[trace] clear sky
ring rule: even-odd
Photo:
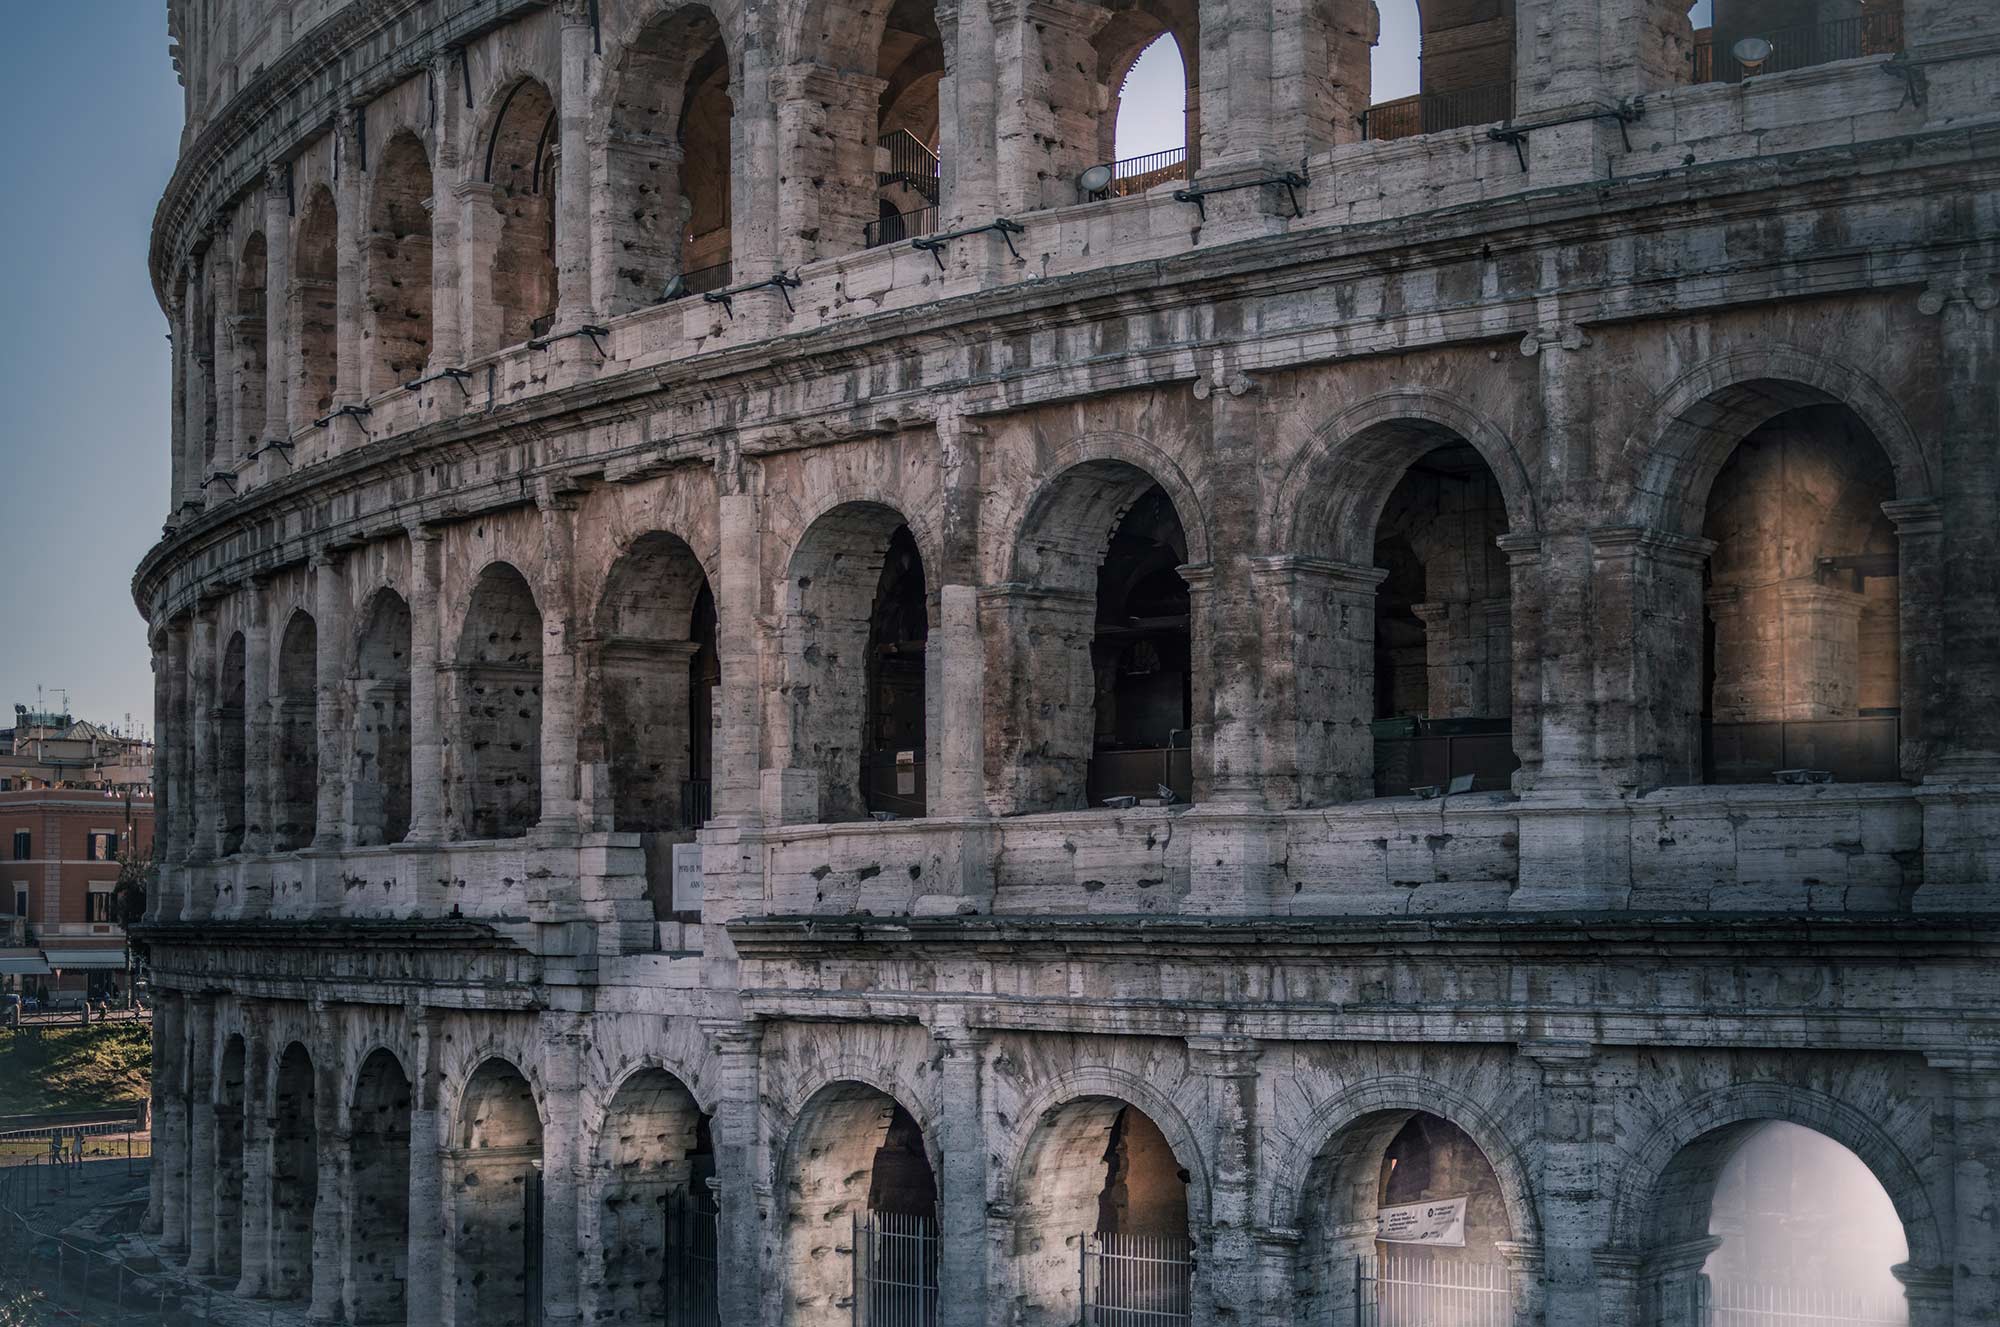
[[[11,724],[13,703],[35,704],[37,685],[69,691],[72,713],[108,725],[151,724],[152,684],[144,627],[128,591],[132,568],[159,535],[168,503],[170,380],[166,322],[152,293],[145,263],[151,218],[176,156],[183,104],[167,50],[166,5],[158,0],[68,0],[58,4],[8,4],[7,41],[0,48],[1,178],[6,181],[6,205],[0,208],[0,263],[8,317],[0,333],[0,455],[4,455],[4,576],[0,576],[0,710]]]

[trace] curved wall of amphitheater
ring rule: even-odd
[[[1805,1126],[1857,1156],[1895,1206],[1912,1324],[2000,1323],[2000,935],[2000,33],[1984,0],[1734,7],[1698,35],[1673,0],[1515,0],[1428,8],[1422,97],[1370,109],[1368,0],[1059,2],[171,0],[189,127],[153,231],[151,271],[174,332],[174,492],[133,590],[155,648],[164,860],[143,928],[159,998],[153,1227],[191,1269],[347,1323],[1398,1323],[1384,1278],[1480,1278],[1478,1323],[1695,1327],[1732,1160],[1763,1121]],[[1137,52],[1163,33],[1184,53],[1191,147],[1081,192],[1084,168],[1115,159],[1119,87]],[[1375,1243],[1377,1211],[1462,1199],[1462,1248]],[[1820,43],[1746,79],[1728,43],[1776,23]]]

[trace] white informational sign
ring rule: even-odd
[[[699,912],[702,906],[703,890],[701,846],[697,843],[672,845],[672,890],[673,910],[677,912]]]
[[[1377,1209],[1377,1239],[1383,1242],[1463,1247],[1465,1242],[1464,1224],[1468,1198],[1461,1197]]]

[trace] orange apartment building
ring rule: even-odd
[[[129,989],[127,946],[123,928],[114,920],[113,895],[124,856],[148,857],[151,853],[154,815],[151,792],[47,786],[0,790],[0,989],[22,992],[45,990],[59,998],[122,994]]]

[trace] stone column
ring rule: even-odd
[[[268,581],[253,577],[246,591],[245,693],[246,737],[245,768],[246,774],[245,851],[266,854],[274,849],[274,745],[273,678],[268,601]],[[253,915],[248,897],[244,901],[246,914]]]
[[[193,630],[187,617],[169,623],[169,706],[172,719],[171,729],[156,748],[156,763],[163,758],[171,791],[171,817],[168,827],[167,850],[160,854],[164,861],[176,864],[184,862],[192,847],[193,790],[191,786],[190,639]],[[184,914],[177,910],[173,919],[179,919]]]
[[[272,1166],[272,1143],[270,1130],[272,1055],[268,1016],[262,1005],[246,1008],[244,1083],[242,1226],[242,1250],[240,1278],[235,1293],[246,1298],[269,1294],[274,1284],[269,1268]]]
[[[586,137],[591,114],[591,63],[593,36],[589,5],[582,0],[564,0],[560,7],[560,76],[558,92],[558,163],[555,208],[555,250],[558,298],[555,329],[568,330],[594,322],[590,234],[592,186],[591,155]]]
[[[1637,1252],[1629,1248],[1607,1246],[1592,1253],[1592,1263],[1596,1290],[1595,1317],[1582,1320],[1594,1324],[1639,1323],[1643,1321],[1641,1308],[1644,1288],[1644,1260]]]
[[[441,574],[441,536],[424,526],[409,526],[411,568],[409,607],[411,622],[409,718],[411,745],[411,821],[407,842],[439,842],[444,836],[445,809],[442,767],[443,743],[439,712],[439,589]]]
[[[347,627],[342,554],[323,548],[312,561],[316,654],[316,720],[318,751],[318,780],[313,848],[324,850],[338,849],[346,840],[342,817],[347,736],[341,694]]]
[[[361,168],[355,118],[363,106],[351,103],[337,110],[334,136],[337,168],[334,189],[336,208],[336,385],[333,407],[358,404],[363,400],[365,370],[362,328],[366,298],[363,248],[366,231],[364,216],[364,174]],[[352,436],[352,421],[345,419],[334,421],[335,451]]]
[[[177,286],[169,299],[167,313],[171,384],[169,525],[178,523],[188,485],[186,440],[187,338],[184,322],[184,310],[187,297],[186,287]]]
[[[777,110],[780,173],[790,181],[817,180],[819,187],[785,187],[778,195],[778,264],[787,268],[863,248],[865,226],[878,218],[875,156],[879,101],[886,84],[881,78],[808,64],[796,64],[775,73],[769,82]],[[754,277],[747,269],[738,274],[738,280]]]
[[[942,1080],[937,1142],[941,1168],[937,1178],[937,1214],[940,1234],[938,1276],[940,1286],[953,1288],[940,1298],[938,1327],[984,1327],[988,1320],[988,1284],[992,1251],[988,1238],[989,1175],[982,1065],[989,1035],[954,1018],[933,1026],[933,1039]]]
[[[172,735],[171,659],[168,630],[151,631],[149,638],[154,698],[155,765],[153,809],[157,836],[162,842],[158,855],[165,860],[164,839],[173,814],[170,782],[166,777],[166,755]],[[166,880],[163,872],[148,895],[147,920],[169,920],[173,912],[167,907]]]
[[[416,1070],[410,1122],[410,1155],[408,1200],[409,1236],[405,1290],[407,1322],[443,1322],[443,1296],[448,1252],[444,1211],[443,1154],[448,1142],[439,1107],[438,1033],[437,1018],[427,1010],[418,1010],[408,1020],[417,1034],[413,1063]]]
[[[995,186],[998,212],[1009,215],[1077,202],[1076,176],[1099,160],[1098,118],[1101,101],[1091,36],[1112,17],[1107,8],[1071,0],[990,0],[998,92],[995,114]]]
[[[1204,1079],[1212,1137],[1209,1229],[1197,1233],[1202,1268],[1195,1285],[1197,1319],[1206,1322],[1256,1324],[1282,1317],[1282,1305],[1259,1305],[1260,1254],[1256,1234],[1254,1182],[1258,1171],[1258,1043],[1252,1037],[1200,1035],[1187,1038],[1191,1067]]]
[[[760,1061],[763,1028],[759,1022],[716,1021],[702,1024],[714,1047],[720,1076],[720,1090],[714,1124],[717,1196],[719,1201],[718,1246],[721,1321],[730,1324],[751,1324],[767,1321],[762,1300],[768,1284],[774,1306],[783,1288],[762,1274],[765,1218],[772,1206],[761,1126]]]
[[[351,1135],[347,1128],[343,1092],[344,1064],[340,1015],[337,1007],[318,1006],[313,1013],[315,1032],[312,1049],[317,1147],[317,1181],[311,1246],[312,1278],[308,1317],[312,1323],[334,1323],[341,1319],[345,1259],[343,1214],[351,1204]]]
[[[1257,630],[1264,643],[1265,666],[1255,710],[1262,727],[1261,763],[1265,794],[1271,805],[1297,807],[1368,798],[1373,795],[1373,664],[1375,601],[1384,570],[1329,560],[1291,556],[1253,559],[1251,580],[1258,607]]]
[[[292,354],[290,312],[292,254],[290,176],[287,166],[274,164],[266,170],[263,196],[267,253],[265,296],[266,369],[262,441],[283,440],[290,436],[290,389],[296,375],[291,366]],[[245,422],[244,437],[250,437],[250,424]]]
[[[156,1082],[154,1120],[154,1164],[160,1196],[161,1242],[164,1251],[174,1257],[188,1251],[188,1189],[190,1160],[187,1149],[189,1119],[186,998],[178,993],[163,994],[158,1002],[155,1020],[155,1077]]]
[[[1200,144],[1195,154],[1203,177],[1300,170],[1306,156],[1359,137],[1359,116],[1368,106],[1371,48],[1377,39],[1379,19],[1368,4],[1327,4],[1320,0],[1280,0],[1248,7],[1215,0],[1200,4],[1199,107]],[[1288,214],[1288,201],[1277,205]]]
[[[452,199],[459,212],[457,278],[461,364],[484,357],[500,349],[501,326],[499,310],[493,294],[493,270],[504,222],[497,206],[497,189],[489,182],[462,178],[451,185]],[[434,236],[434,252],[439,246]]]
[[[779,214],[779,122],[774,90],[777,10],[753,11],[742,25],[741,96],[732,87],[731,220],[731,258],[734,281],[759,280],[777,271],[779,256],[776,226]]]
[[[179,499],[182,505],[200,508],[206,495],[201,483],[207,478],[206,453],[208,434],[206,361],[212,347],[208,328],[201,326],[200,314],[203,307],[203,268],[200,259],[192,260],[180,310],[179,336],[182,426],[180,434],[182,463]]]
[[[231,326],[236,304],[235,269],[231,228],[225,224],[217,227],[210,252],[209,265],[213,316],[210,331],[212,338],[211,361],[214,378],[213,396],[215,408],[213,456],[210,471],[232,471],[240,454],[235,404],[238,390],[236,367],[238,360]],[[210,502],[218,502],[230,496],[226,486],[210,491]]]
[[[188,1185],[188,1269],[193,1275],[204,1276],[214,1273],[216,1244],[214,1179],[217,1169],[213,1083],[214,1072],[215,1010],[213,997],[197,996],[188,1001],[189,1090],[187,1112],[189,1130]]]
[[[191,727],[194,775],[194,803],[188,860],[206,862],[216,855],[222,824],[218,762],[220,714],[217,699],[217,644],[218,604],[212,600],[201,603],[194,614],[190,663]],[[187,899],[189,916],[207,913],[206,900]]]
[[[1975,1057],[1931,1057],[1932,1063],[1944,1071],[1949,1094],[1952,1171],[1951,1258],[1953,1273],[1953,1327],[1993,1327],[2000,1322],[2000,1061],[1989,1054]]]
[[[720,679],[713,761],[715,820],[738,824],[758,823],[764,694],[758,644],[759,620],[762,606],[761,523],[758,499],[750,492],[727,493],[719,498],[720,572],[715,588]]]
[[[1645,1293],[1662,1306],[1661,1321],[1670,1324],[1694,1324],[1700,1321],[1693,1308],[1707,1298],[1702,1284],[1707,1280],[1702,1270],[1710,1256],[1723,1242],[1719,1236],[1704,1236],[1649,1251],[1644,1265]]]
[[[452,195],[450,182],[459,179],[461,166],[458,146],[462,132],[464,86],[459,74],[459,61],[454,53],[440,53],[430,61],[430,78],[435,89],[437,113],[429,144],[432,157],[432,195],[424,204],[430,215],[432,230],[432,348],[424,376],[465,363],[459,268],[464,258],[461,230],[464,210]],[[450,383],[440,383],[440,399],[448,402],[465,399]]]
[[[1925,776],[1937,739],[1931,729],[1946,722],[1943,709],[1945,686],[1943,671],[1942,526],[1937,502],[1926,498],[1885,502],[1881,507],[1896,527],[1898,548],[1899,770],[1903,778],[1914,781]]]
[[[1603,785],[1646,789],[1697,783],[1700,778],[1702,571],[1713,542],[1657,531],[1622,528],[1591,531],[1593,636],[1596,644],[1596,758]]]
[[[945,228],[987,223],[998,211],[996,162],[994,158],[998,80],[992,12],[988,0],[944,0],[936,6],[936,17],[945,52],[945,73],[939,89],[941,198],[940,216]]]
[[[1495,540],[1509,561],[1508,625],[1509,705],[1512,748],[1521,764],[1513,779],[1516,791],[1533,788],[1540,772],[1542,744],[1541,721],[1543,627],[1545,582],[1540,536],[1509,533]]]
[[[569,1014],[544,1014],[542,1020],[544,1057],[543,1067],[548,1096],[544,1104],[542,1327],[564,1327],[581,1321],[579,1276],[578,1205],[587,1178],[581,1158],[583,1123],[580,1117],[583,1065],[590,1039],[583,1023]]]
[[[1501,1251],[1513,1270],[1516,1322],[1541,1323],[1546,1312],[1550,1327],[1594,1323],[1597,1243],[1606,1223],[1599,1197],[1596,1092],[1602,1069],[1596,1049],[1587,1042],[1548,1042],[1522,1043],[1518,1053],[1540,1074],[1539,1115],[1535,1123],[1543,1163],[1539,1196],[1545,1245],[1539,1247],[1520,1238]]]
[[[573,833],[579,828],[578,766],[578,690],[577,661],[574,650],[573,583],[574,504],[556,496],[545,487],[537,496],[543,532],[545,573],[537,587],[543,626],[541,742],[541,814],[537,829],[542,832]]]
[[[935,816],[964,817],[985,815],[984,670],[985,643],[980,634],[978,591],[969,585],[945,585],[939,591],[939,625],[930,640],[926,655],[938,661],[932,670],[939,699],[931,727],[929,765],[932,774],[928,797],[928,814]]]

